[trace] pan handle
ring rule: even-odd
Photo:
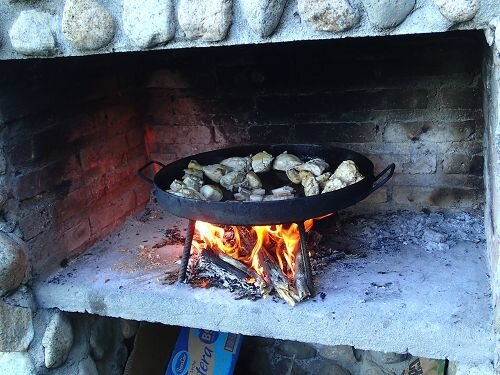
[[[395,168],[395,164],[391,163],[381,172],[375,177],[374,182],[378,182],[372,187],[371,193],[377,190],[385,184],[388,180],[392,178]],[[388,171],[389,172],[387,176],[385,176],[382,180],[378,181],[381,177],[385,175]]]
[[[151,184],[152,185],[154,185],[154,181],[145,174],[142,172],[150,166],[154,164],[161,166],[162,168],[166,166],[162,163],[158,161],[152,160],[146,164],[137,171],[138,175],[147,182]]]

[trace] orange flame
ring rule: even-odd
[[[295,259],[296,255],[300,249],[300,234],[298,224],[282,225],[241,227],[231,226],[226,228],[197,220],[195,227],[195,238],[192,244],[192,251],[199,252],[208,249],[216,253],[222,252],[241,262],[256,271],[259,275],[263,276],[264,270],[259,261],[259,251],[265,249],[269,255],[276,259],[278,265],[283,272],[290,280],[294,280],[295,272]],[[304,224],[306,232],[311,231],[315,219],[306,220]],[[245,242],[252,240],[251,244],[243,243],[242,237],[245,237]],[[244,234],[241,232],[245,230]]]

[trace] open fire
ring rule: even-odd
[[[188,269],[188,281],[193,285],[202,287],[217,286],[227,287],[231,290],[236,292],[243,298],[259,298],[267,296],[275,291],[279,296],[292,305],[313,294],[312,285],[303,254],[308,254],[310,250],[301,248],[306,247],[305,240],[301,241],[301,232],[300,225],[295,223],[259,226],[238,226],[218,225],[197,221],[195,227],[195,233],[192,243],[190,265]],[[304,221],[303,227],[304,234],[308,232],[313,228],[314,219]]]

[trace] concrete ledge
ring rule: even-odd
[[[140,246],[151,245],[160,239],[165,229],[175,224],[182,228],[186,223],[163,213],[161,217],[145,222],[132,219],[117,233],[109,239],[98,244],[64,268],[35,282],[34,289],[39,304],[45,308],[58,308],[65,311],[88,312],[107,316],[240,333],[247,335],[269,337],[332,345],[352,345],[358,348],[390,352],[409,352],[413,355],[434,358],[446,358],[471,366],[490,362],[494,354],[491,299],[484,250],[484,241],[474,240],[458,242],[448,250],[429,250],[414,245],[401,237],[401,246],[395,250],[388,247],[366,251],[366,258],[349,258],[330,265],[326,271],[315,278],[318,291],[327,294],[325,299],[318,297],[293,307],[269,299],[256,301],[234,300],[229,291],[213,289],[193,289],[186,285],[161,285],[165,270],[175,270],[181,246],[168,246],[161,249],[147,262],[137,256]],[[372,224],[363,226],[370,231],[378,231]]]

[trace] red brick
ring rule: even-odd
[[[149,75],[148,80],[146,84],[148,88],[154,88],[179,89],[183,89],[190,88],[191,86],[188,79],[181,74],[171,69],[156,69]]]
[[[150,128],[154,134],[153,138],[155,143],[172,144],[210,144],[214,142],[212,128],[204,126],[185,126],[170,125],[166,126],[155,126]]]
[[[481,202],[480,198],[481,194],[479,190],[473,189],[454,188],[444,187],[426,187],[398,186],[394,186],[392,197],[395,202],[402,205],[417,207],[436,207],[459,208],[474,208]]]
[[[115,221],[115,216],[111,204],[106,204],[108,205],[103,205],[94,209],[90,214],[90,223],[91,231],[93,235],[95,234],[100,235],[103,229],[108,227],[112,225]]]
[[[482,155],[473,155],[453,154],[449,153],[449,154],[443,156],[442,160],[443,172],[447,174],[465,174],[482,175],[483,171],[484,159]]]
[[[126,134],[126,139],[128,147],[128,149],[133,149],[138,147],[139,146],[144,145],[144,129],[141,127],[136,127],[134,128],[129,130]]]
[[[371,194],[365,199],[362,202],[365,204],[377,204],[386,203],[388,200],[388,188],[384,186],[383,186]]]
[[[104,143],[96,142],[90,146],[80,151],[80,158],[83,170],[87,171],[94,168],[99,167],[105,170],[112,170],[126,163],[126,156],[128,149],[126,138],[124,135],[119,135]]]
[[[373,123],[324,123],[312,124],[299,124],[295,125],[295,133],[292,139],[297,142],[372,142],[376,141],[377,133],[377,126]]]
[[[89,177],[87,181],[86,187],[88,199],[88,203],[89,207],[96,205],[96,202],[101,201],[105,201],[107,190],[105,175],[100,175],[96,176],[87,176]]]
[[[463,88],[457,87],[441,88],[442,106],[444,108],[471,109],[480,109],[482,106],[482,92],[479,88],[475,87],[469,87]]]
[[[88,187],[83,187],[71,192],[62,199],[56,202],[55,206],[58,219],[62,221],[79,214],[85,211],[89,202],[88,197]]]
[[[98,149],[94,147],[88,147],[86,148],[81,150],[80,153],[80,158],[82,165],[83,170],[86,171],[90,170],[97,167],[99,163],[100,160],[99,153]]]
[[[436,167],[437,163],[436,159],[436,155],[427,153],[415,154],[395,154],[392,153],[386,154],[368,155],[369,159],[374,163],[375,169],[375,174],[382,170],[391,163],[395,163],[396,165],[395,173],[400,174],[400,173],[413,174],[431,174],[436,172]]]
[[[63,233],[62,237],[62,241],[66,249],[71,253],[78,249],[88,242],[91,238],[91,234],[89,222],[89,218],[83,218],[81,222],[70,229]]]
[[[19,199],[25,199],[60,188],[64,184],[70,191],[78,188],[81,183],[82,170],[76,157],[72,156],[64,160],[52,163],[41,168],[35,170],[27,174],[19,176],[16,180],[17,184],[16,194]]]
[[[112,191],[117,187],[121,185],[127,185],[132,177],[129,172],[129,168],[127,164],[110,172],[104,176],[107,191]]]
[[[152,189],[153,188],[149,185],[145,184],[144,187],[135,189],[137,204],[138,208],[140,208],[146,205],[149,201],[151,197]]]
[[[450,122],[444,123],[422,122],[393,123],[386,126],[384,132],[384,140],[387,142],[406,142],[410,141],[414,142],[418,141],[437,142],[450,142],[472,140],[476,140],[476,122],[473,120],[466,120],[464,121]]]
[[[104,229],[114,225],[123,219],[129,214],[135,210],[136,206],[136,202],[135,191],[129,190],[122,195],[114,197],[109,203],[98,208],[90,214],[90,225],[92,229],[92,233],[99,235]]]
[[[135,210],[136,206],[136,195],[134,191],[128,191],[120,197],[113,201],[113,209],[117,220],[122,219]]]

